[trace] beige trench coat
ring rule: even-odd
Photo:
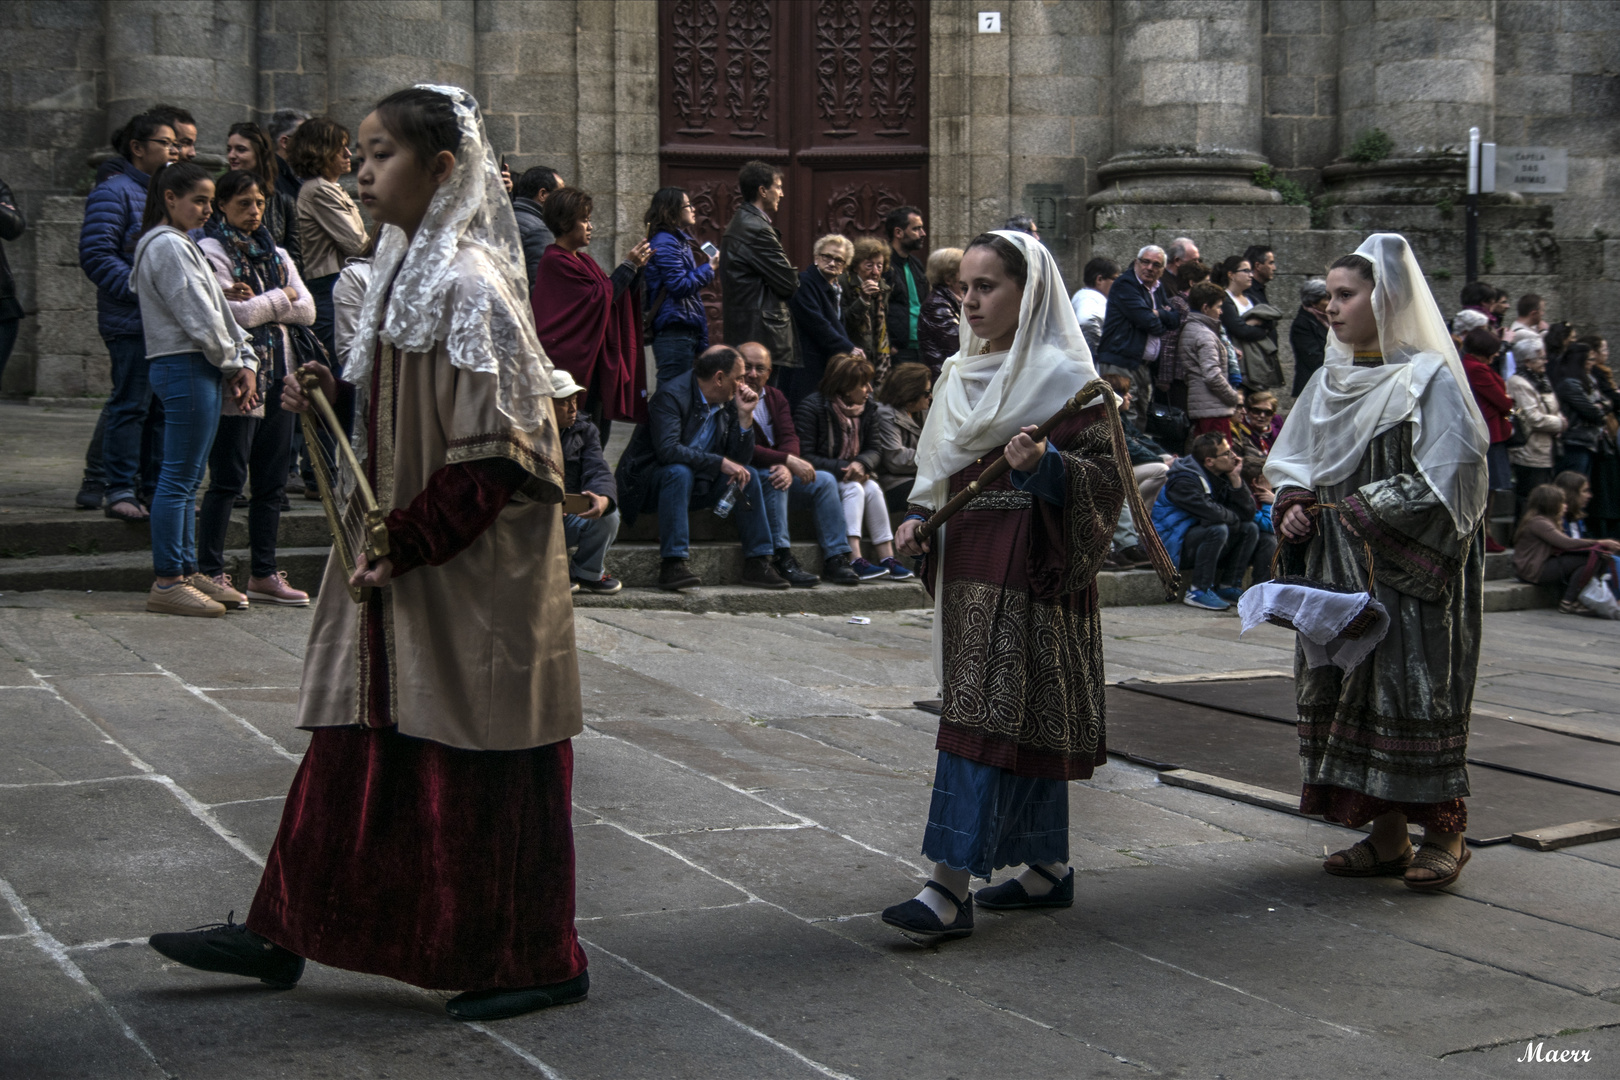
[[[453,368],[440,344],[431,354],[406,353],[399,359],[396,402],[385,374],[390,356],[386,350],[374,379],[378,401],[378,502],[385,510],[407,507],[443,465],[497,457],[511,458],[530,472],[530,480],[472,545],[441,566],[421,566],[395,579],[382,590],[392,716],[400,733],[463,749],[516,750],[550,744],[581,733],[582,709],[561,507],[563,484],[559,439],[549,408],[540,429],[526,433],[515,428],[496,408],[496,376]],[[298,727],[362,725],[365,673],[358,648],[363,608],[352,601],[343,583],[350,570],[329,559],[317,603],[300,690]]]

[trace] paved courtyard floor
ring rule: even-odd
[[[880,923],[877,911],[916,892],[933,756],[933,719],[909,704],[932,693],[926,613],[875,615],[868,626],[815,618],[603,611],[576,614],[588,725],[575,747],[579,925],[594,981],[588,1003],[484,1026],[451,1022],[437,993],[313,965],[292,992],[177,967],[143,944],[147,934],[245,915],[305,738],[291,726],[309,613],[261,608],[217,621],[146,616],[138,595],[39,593],[0,596],[0,1077],[49,1077],[741,1077],[1439,1077],[1620,1074],[1620,840],[1544,854],[1509,846],[1479,849],[1451,894],[1415,895],[1395,880],[1335,880],[1318,869],[1323,850],[1355,839],[1337,827],[1158,783],[1153,772],[1118,762],[1070,788],[1077,901],[1069,911],[980,916],[971,939],[920,949]],[[1615,739],[1620,626],[1537,611],[1488,616],[1480,706]],[[1172,606],[1105,611],[1110,677],[1288,669],[1291,637],[1270,626],[1240,640],[1236,620]],[[1591,1055],[1582,1066],[1519,1063],[1529,1040]]]

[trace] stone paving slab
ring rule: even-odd
[[[19,715],[0,715],[0,762],[23,760],[29,787],[0,787],[0,876],[16,895],[17,912],[1,903],[0,950],[0,994],[56,1002],[61,1075],[160,1075],[117,1025],[128,1024],[171,1076],[857,1077],[1046,1076],[1445,1077],[1510,1074],[1527,1038],[1612,1053],[1620,1012],[1620,841],[1546,854],[1508,847],[1481,848],[1449,895],[1417,896],[1393,880],[1343,881],[1320,873],[1322,848],[1352,841],[1351,830],[1160,784],[1152,771],[1114,760],[1068,790],[1079,900],[1068,912],[981,914],[974,937],[933,950],[910,945],[874,914],[915,892],[924,863],[918,849],[930,795],[936,719],[907,706],[930,689],[929,619],[919,611],[876,615],[868,626],[821,618],[577,610],[589,728],[576,743],[575,827],[581,936],[593,966],[589,1003],[479,1028],[448,1022],[440,994],[315,966],[290,994],[174,967],[140,944],[146,934],[246,913],[304,735],[291,729],[308,610],[256,609],[202,625],[143,614],[137,597],[34,592],[0,598],[0,688]],[[1235,621],[1168,606],[1103,613],[1109,671],[1164,675],[1292,667],[1286,632],[1237,637]],[[1482,655],[1500,664],[1490,679],[1544,702],[1561,678],[1581,707],[1570,722],[1603,723],[1613,651],[1584,621],[1520,611],[1488,616]],[[106,1006],[27,936],[19,911],[61,939]],[[59,689],[118,732],[162,779],[122,778],[139,768],[52,691]],[[1532,691],[1518,675],[1553,680]]]
[[[119,1022],[29,940],[0,941],[0,1001],[6,1002],[6,1020],[0,1024],[0,1076],[31,1080],[63,1080],[91,1077],[145,1078],[168,1080],[156,1061],[124,1033]]]
[[[47,687],[0,689],[0,784],[54,783],[139,774],[138,769],[92,725]]]

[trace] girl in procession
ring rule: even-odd
[[[246,923],[153,936],[151,946],[179,963],[291,987],[309,959],[435,989],[465,991],[445,1005],[458,1020],[490,1020],[585,998],[589,977],[573,924],[575,893],[570,799],[573,737],[583,725],[560,505],[564,483],[551,401],[551,368],[538,343],[525,299],[526,278],[519,233],[475,99],[456,87],[419,86],[386,97],[360,126],[360,198],[383,229],[342,384],[319,364],[304,367],[355,421],[354,446],[386,519],[390,556],[374,563],[362,553],[353,567],[327,563],[304,665],[298,724],[312,732]],[[295,376],[288,376],[282,404],[296,412],[309,407]],[[370,589],[357,605],[344,585]]]
[[[1274,513],[1282,538],[1280,573],[1372,593],[1391,615],[1389,631],[1370,656],[1346,673],[1336,666],[1309,667],[1300,648],[1295,664],[1303,777],[1301,811],[1356,829],[1372,822],[1371,836],[1326,858],[1323,869],[1338,876],[1403,876],[1408,887],[1427,892],[1453,883],[1470,856],[1463,842],[1469,786],[1465,755],[1483,617],[1483,539],[1479,532],[1486,506],[1488,433],[1452,340],[1407,241],[1397,234],[1376,234],[1332,265],[1327,276],[1330,332],[1325,364],[1304,387],[1269,457],[1264,473],[1276,491]],[[1415,854],[1408,838],[1408,823],[1424,827],[1423,845]]]
[[[1067,781],[1088,778],[1105,759],[1102,643],[1094,576],[1107,555],[1125,494],[1113,453],[1109,418],[1099,402],[1066,419],[1038,443],[1029,434],[1097,376],[1053,256],[1033,236],[999,230],[973,239],[959,265],[963,293],[960,351],[943,366],[917,450],[918,477],[896,542],[906,554],[929,553],[923,576],[935,599],[934,656],[944,696],[934,787],[922,849],[934,868],[918,897],[886,909],[882,919],[918,941],[937,941],[971,934],[974,905],[997,910],[1070,906],[1075,880],[1069,865]],[[918,543],[920,522],[974,480],[1003,447],[1013,471],[991,483],[928,542]],[[969,896],[968,883],[1009,864],[1026,867],[1019,875]]]

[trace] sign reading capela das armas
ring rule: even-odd
[[[1546,147],[1501,147],[1496,148],[1496,191],[1515,191],[1527,194],[1563,193],[1567,190],[1568,168],[1567,149]]]

